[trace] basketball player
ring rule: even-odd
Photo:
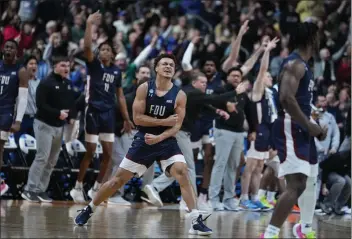
[[[273,208],[270,204],[263,204],[259,199],[257,195],[261,178],[261,174],[264,166],[264,160],[269,158],[270,136],[272,123],[273,123],[277,116],[276,108],[274,100],[274,96],[275,92],[271,89],[272,85],[272,78],[268,70],[270,58],[270,51],[274,49],[279,39],[275,38],[267,44],[261,63],[259,73],[253,87],[250,97],[255,106],[258,123],[256,129],[256,134],[250,134],[254,137],[250,143],[250,147],[247,153],[246,165],[242,176],[241,185],[241,199],[240,206],[247,210],[269,210]],[[248,195],[250,182],[252,185],[252,195],[250,201]]]
[[[19,131],[21,124],[27,105],[28,87],[29,73],[25,68],[16,63],[16,58],[18,47],[17,41],[9,40],[5,42],[3,50],[3,60],[0,60],[0,169],[3,161],[3,151],[5,142],[8,140],[10,133]],[[8,186],[0,178],[1,188],[1,196],[8,190]]]
[[[103,150],[102,160],[100,166],[100,171],[94,185],[88,192],[88,196],[93,199],[100,186],[110,161],[112,153],[112,147],[114,140],[115,106],[115,93],[119,103],[122,115],[125,121],[124,125],[127,132],[134,126],[130,119],[128,113],[125,99],[121,85],[121,75],[119,69],[113,64],[114,54],[114,50],[112,44],[108,42],[103,42],[98,48],[98,57],[94,56],[92,50],[92,37],[91,33],[93,24],[99,22],[101,18],[101,14],[97,12],[90,15],[87,20],[86,29],[84,39],[84,55],[86,59],[87,69],[88,70],[86,99],[87,106],[85,114],[85,127],[86,153],[80,165],[80,169],[75,187],[69,192],[75,202],[85,202],[83,194],[83,181],[86,171],[92,160],[96,150],[96,147],[99,137],[101,142]]]
[[[154,68],[156,75],[156,80],[147,82],[138,87],[135,100],[133,106],[133,117],[135,124],[139,127],[129,150],[119,167],[114,178],[103,184],[97,194],[87,207],[86,206],[75,219],[75,223],[80,226],[85,225],[97,206],[123,186],[135,175],[141,177],[148,168],[154,164],[155,160],[160,160],[164,173],[177,179],[180,185],[182,196],[191,212],[192,224],[189,234],[208,235],[213,231],[204,225],[202,216],[196,208],[196,197],[188,175],[186,161],[178,146],[175,136],[180,129],[185,115],[186,97],[185,93],[172,83],[172,78],[175,72],[175,66],[176,60],[173,55],[166,54],[162,54],[155,59]]]
[[[311,105],[313,97],[314,79],[313,74],[307,62],[319,48],[318,28],[315,24],[305,22],[298,25],[290,36],[290,48],[295,51],[287,57],[282,64],[279,76],[279,115],[273,126],[272,130],[275,148],[277,149],[281,164],[279,170],[279,177],[284,176],[287,184],[285,192],[280,196],[273,213],[270,223],[260,238],[278,238],[281,227],[294,205],[305,190],[315,193],[315,184],[314,177],[309,177],[315,173],[309,162],[310,158],[310,145],[312,137],[316,137],[320,140],[325,139],[327,130],[310,121],[311,109]],[[310,198],[302,198],[306,208],[314,208],[316,202]],[[306,235],[313,229],[302,218],[302,233]]]

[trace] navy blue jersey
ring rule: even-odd
[[[18,95],[19,83],[19,73],[20,65],[16,64],[11,65],[7,65],[2,61],[0,61],[0,112],[3,113],[9,113],[13,114],[16,102],[16,99]]]
[[[219,72],[215,73],[215,74],[212,80],[213,81],[208,81],[207,83],[206,94],[213,94],[215,90],[222,87],[222,74]]]
[[[148,88],[146,100],[145,115],[160,119],[165,119],[174,114],[175,114],[175,109],[176,98],[180,89],[174,83],[173,86],[164,96],[159,97],[156,93],[156,84],[154,80],[152,81],[148,81]],[[143,133],[148,133],[158,135],[162,133],[171,127],[162,126],[156,127],[146,127],[140,126],[139,131]]]
[[[305,68],[305,73],[302,79],[301,78],[299,84],[295,97],[296,99],[300,108],[305,115],[309,118],[311,114],[311,106],[313,98],[314,80],[313,73],[310,68],[307,62],[306,62],[295,52],[291,54],[283,61],[283,62],[280,68],[280,74],[284,67],[289,61],[296,60],[300,61],[304,64]],[[280,104],[279,106],[279,112],[283,114],[284,110]],[[279,86],[278,84],[279,90],[281,82],[279,82]],[[278,93],[280,94],[280,89]],[[278,97],[280,97],[280,95],[279,94]]]
[[[86,102],[91,106],[97,110],[102,111],[108,111],[116,106],[116,88],[121,87],[121,73],[118,67],[114,65],[108,66],[110,67],[105,67],[98,59],[94,58],[93,62],[86,62],[87,66],[87,85]]]
[[[276,89],[272,88],[266,88],[264,92],[261,100],[257,102],[255,102],[256,110],[259,125],[260,124],[268,124],[268,125],[274,122],[274,121],[277,117],[277,101],[276,103],[277,97],[277,93]]]

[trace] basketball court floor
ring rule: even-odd
[[[87,226],[83,227],[77,227],[74,223],[74,218],[77,214],[77,210],[82,209],[84,205],[76,205],[70,202],[54,202],[53,204],[37,203],[30,203],[26,201],[1,200],[1,238],[194,238],[202,236],[192,236],[187,233],[190,225],[190,219],[184,216],[186,214],[178,210],[178,205],[167,205],[161,208],[152,207],[145,203],[132,204],[132,207],[128,206],[121,206],[104,204],[97,209]],[[224,211],[222,212],[215,212],[207,219],[207,224],[214,232],[211,238],[258,238],[260,233],[262,233],[269,222],[272,213],[244,212],[232,212]],[[317,238],[351,238],[351,215],[344,216],[315,216],[313,227],[317,229]],[[282,229],[281,238],[293,238],[292,229],[294,223],[299,222],[299,214],[291,214]]]

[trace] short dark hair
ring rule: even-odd
[[[230,72],[236,71],[240,72],[242,77],[243,75],[243,73],[240,66],[237,66],[230,68],[227,73],[227,77],[228,76],[232,73]]]
[[[18,45],[17,41],[16,41],[13,39],[10,39],[6,40],[4,44],[8,43],[6,42],[11,42],[15,44],[16,46],[16,50],[18,47]]]
[[[175,68],[176,67],[176,63],[177,63],[176,57],[172,54],[166,53],[162,53],[164,54],[161,54],[155,58],[154,63],[154,70],[155,70],[160,60],[164,58],[168,58],[173,60],[175,64]]]
[[[216,68],[217,70],[219,65],[219,61],[218,58],[212,55],[207,54],[200,62],[200,68],[203,68],[207,61],[211,61],[214,62]]]
[[[35,60],[38,65],[38,60],[37,59],[34,55],[30,55],[30,56],[26,58],[24,62],[24,66],[27,67],[27,64],[30,62],[28,61]]]
[[[288,46],[291,51],[297,48],[304,49],[308,48],[307,47],[307,46],[311,46],[313,45],[315,40],[316,40],[316,35],[318,31],[318,27],[315,23],[309,22],[305,22],[301,23],[298,23],[297,26],[290,30],[290,37]]]
[[[57,56],[53,56],[52,59],[52,65],[54,66],[59,63],[62,62],[68,62],[70,61],[68,57],[67,56],[63,56],[59,55]]]
[[[101,43],[98,47],[99,52],[100,50],[103,45],[107,45],[111,47],[113,55],[115,56],[116,54],[116,52],[113,45],[112,41],[108,40],[105,40],[105,41]]]

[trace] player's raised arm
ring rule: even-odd
[[[146,99],[148,86],[148,82],[145,82],[137,88],[136,96],[133,105],[133,119],[135,124],[141,126],[150,127],[169,126],[173,126],[176,124],[177,120],[177,115],[173,115],[169,117],[166,119],[159,119],[151,117],[147,115],[145,115],[146,105]]]
[[[26,68],[22,67],[18,72],[19,76],[19,84],[18,99],[16,111],[16,115],[15,124],[12,125],[11,130],[11,131],[16,132],[20,130],[20,126],[27,106],[28,90],[28,83],[30,76],[28,71]]]
[[[187,98],[185,93],[181,90],[180,90],[177,96],[176,100],[176,104],[175,111],[178,117],[178,119],[175,125],[171,128],[165,131],[160,135],[161,139],[161,141],[173,136],[177,135],[176,134],[180,129],[182,125],[185,115]]]
[[[305,66],[300,62],[294,60],[287,63],[280,75],[281,80],[280,87],[280,102],[283,107],[286,111],[293,119],[295,121],[303,127],[309,131],[310,135],[315,137],[320,136],[323,132],[321,128],[317,125],[310,122],[310,121],[305,115],[300,108],[295,96],[299,85],[300,79],[302,79],[305,73]]]
[[[275,38],[269,42],[265,50],[264,54],[262,58],[259,72],[256,80],[253,87],[251,100],[254,102],[260,101],[262,97],[265,89],[265,82],[264,84],[265,74],[267,73],[269,65],[270,57],[270,51],[276,47],[276,43],[280,40],[276,38]]]
[[[88,16],[87,20],[84,38],[84,55],[88,62],[92,62],[94,58],[94,55],[92,49],[92,26],[93,24],[97,24],[100,20],[101,19],[101,15],[98,11]]]

